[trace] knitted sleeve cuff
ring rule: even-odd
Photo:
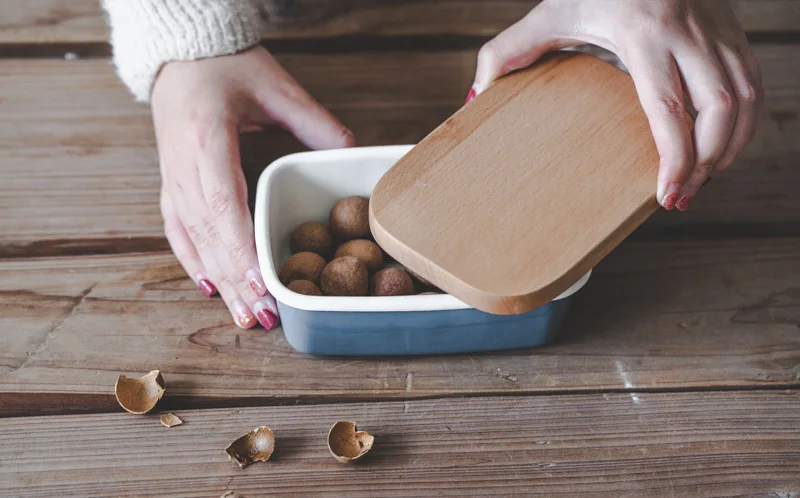
[[[145,102],[149,100],[154,81],[162,65],[171,61],[186,61],[235,53],[257,44],[260,40],[262,32],[262,23],[258,10],[247,0],[103,0],[103,6],[108,15],[113,49],[113,59],[120,77],[134,95],[137,101]]]

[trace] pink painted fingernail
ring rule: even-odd
[[[277,319],[272,313],[266,310],[263,310],[259,312],[258,311],[257,316],[259,323],[263,326],[265,330],[269,331],[273,328]]]
[[[255,325],[257,320],[251,311],[241,299],[236,299],[231,306],[235,322],[239,327],[247,329]]]
[[[471,88],[468,93],[465,100],[465,104],[469,103],[469,102],[475,98],[477,94],[474,88]]]
[[[673,183],[669,183],[662,187],[664,190],[662,199],[662,206],[667,210],[672,210],[675,206],[677,198],[678,200],[679,190],[680,190],[679,186]]]
[[[197,283],[200,289],[207,297],[211,297],[217,293],[217,289],[208,279],[204,278],[198,278]]]
[[[268,293],[267,287],[259,270],[254,267],[246,272],[245,276],[248,281],[250,288],[260,297],[265,297]]]
[[[694,196],[690,195],[684,194],[679,199],[676,204],[677,209],[680,211],[686,211],[688,208],[690,203]]]
[[[254,305],[254,310],[259,323],[267,330],[271,330],[275,325],[277,321],[277,310],[273,299],[269,298],[258,302]]]

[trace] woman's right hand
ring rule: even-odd
[[[173,251],[187,273],[208,297],[219,291],[238,327],[253,328],[257,320],[269,331],[277,321],[277,307],[262,278],[255,249],[253,223],[247,200],[247,189],[240,162],[239,133],[258,129],[267,124],[279,123],[311,149],[341,148],[354,145],[354,135],[306,92],[298,84],[264,48],[257,46],[242,53],[188,62],[170,62],[163,67],[154,85],[151,102],[162,177],[161,204],[165,233]]]

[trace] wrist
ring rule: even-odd
[[[257,44],[261,39],[262,26],[258,11],[246,0],[237,0],[222,2],[211,0],[103,0],[104,7],[108,14],[112,30],[111,39],[114,51],[114,61],[120,77],[139,101],[148,101],[156,78],[163,65],[172,61],[188,61],[236,53]]]

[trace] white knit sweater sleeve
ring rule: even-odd
[[[111,43],[113,47],[113,59],[120,77],[139,101],[148,102],[154,81],[162,65],[171,61],[185,61],[235,53],[259,43],[262,31],[262,21],[258,9],[248,0],[102,0],[111,28]]]

